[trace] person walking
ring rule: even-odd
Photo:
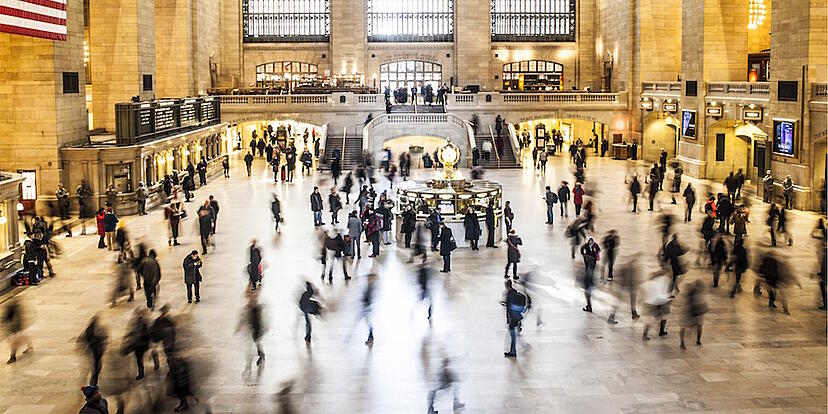
[[[177,246],[181,244],[178,242],[179,228],[180,222],[184,214],[182,210],[180,210],[180,203],[176,202],[171,202],[165,209],[165,217],[169,222],[170,233],[168,239],[168,245],[173,246]]]
[[[8,333],[8,337],[10,348],[10,356],[6,364],[14,364],[17,360],[17,350],[22,343],[26,343],[27,346],[23,353],[27,353],[33,349],[32,341],[30,336],[23,334],[26,328],[28,323],[26,319],[22,301],[18,296],[12,296],[9,300],[5,308],[3,315],[3,325],[7,327]]]
[[[701,340],[703,325],[703,315],[708,312],[709,308],[705,297],[703,284],[700,280],[696,280],[690,285],[687,294],[680,331],[680,350],[686,350],[684,339],[685,329],[695,327],[697,331],[697,336],[696,345],[701,346]]]
[[[220,209],[219,204],[213,195],[209,195],[209,206],[211,210],[212,224],[211,234],[215,236],[217,224],[217,217]]]
[[[382,216],[374,211],[369,205],[366,211],[363,225],[364,231],[368,240],[372,246],[372,253],[367,257],[372,258],[379,256],[380,246],[380,234],[382,223]]]
[[[469,241],[470,246],[473,251],[479,250],[478,244],[481,233],[478,217],[473,208],[468,208],[468,209],[464,217],[464,221],[465,239]],[[413,230],[413,223],[412,225],[412,232]],[[408,237],[410,238],[410,233]]]
[[[145,374],[144,367],[144,356],[149,348],[151,339],[149,321],[147,317],[148,313],[145,309],[137,308],[134,312],[127,329],[127,332],[124,337],[121,352],[123,355],[134,354],[138,371],[138,375],[135,377],[136,381],[143,379]],[[157,354],[153,353],[153,357],[156,362],[156,366],[158,365],[157,358]]]
[[[670,280],[668,275],[660,274],[641,285],[641,290],[643,293],[646,310],[646,314],[652,316],[659,326],[659,336],[667,336],[666,325],[667,321],[664,317],[670,313],[671,298],[673,297],[670,292],[672,289]],[[650,324],[645,322],[642,338],[643,342],[650,339],[648,335]]]
[[[568,217],[568,202],[570,198],[570,190],[566,181],[561,181],[561,185],[557,189],[558,200],[560,208],[561,217]]]
[[[443,358],[440,370],[438,374],[437,386],[429,392],[428,399],[428,414],[435,414],[439,413],[434,409],[434,404],[437,392],[442,391],[446,391],[453,388],[453,410],[456,411],[465,407],[465,404],[460,401],[458,394],[458,389],[456,376],[453,370],[450,369],[448,358]]]
[[[439,207],[436,207],[429,215],[426,220],[426,227],[430,230],[431,234],[431,251],[437,251],[437,246],[439,242],[440,230],[440,225],[442,222],[442,218]]]
[[[584,202],[583,197],[585,193],[582,187],[581,183],[575,183],[575,186],[572,191],[573,193],[573,202],[575,209],[576,216],[579,216],[582,208],[583,202]]]
[[[272,218],[274,222],[274,231],[279,232],[279,224],[284,220],[281,216],[281,204],[276,194],[273,194],[273,199],[271,202],[271,208]]]
[[[511,229],[507,237],[507,263],[505,269],[504,278],[508,278],[508,272],[510,265],[512,266],[514,279],[518,281],[519,277],[517,271],[517,267],[521,258],[521,254],[518,246],[522,245],[522,240],[516,233],[514,229]]]
[[[257,241],[253,239],[249,248],[249,262],[247,266],[247,269],[251,290],[256,290],[258,285],[261,283],[262,275],[262,265],[261,267],[262,258],[261,251],[257,245]]]
[[[546,170],[546,166],[548,158],[547,154],[545,150],[541,149],[538,154],[538,158],[539,168],[541,174],[545,174]]]
[[[139,182],[138,187],[136,191],[136,199],[138,207],[139,215],[143,216],[147,214],[146,211],[146,204],[148,193],[147,189],[143,182]]]
[[[115,241],[115,233],[117,229],[118,219],[111,207],[112,206],[107,206],[105,211],[103,220],[104,224],[104,229],[106,237],[106,243],[107,249],[112,251],[116,250]]]
[[[338,193],[337,192],[335,187],[331,187],[330,192],[328,197],[329,201],[329,206],[331,213],[331,224],[338,224],[338,214],[342,207],[342,204]]]
[[[550,225],[554,224],[554,204],[558,202],[559,198],[556,193],[552,191],[550,186],[546,186],[546,190],[544,198],[546,205],[546,210],[547,220],[545,224]]]
[[[409,204],[403,212],[402,215],[402,221],[400,231],[403,233],[404,237],[405,248],[410,248],[411,243],[412,235],[416,228],[416,214],[414,210],[412,205]],[[478,239],[479,237],[479,224],[478,226]]]
[[[776,240],[775,225],[778,218],[780,214],[780,210],[777,208],[776,203],[771,203],[768,213],[768,217],[766,223],[768,225],[771,239],[771,247],[776,247]]]
[[[721,271],[727,262],[728,256],[723,237],[721,233],[715,233],[712,243],[711,258],[711,263],[713,270],[713,288],[717,288]]]
[[[582,310],[586,312],[592,312],[591,299],[591,293],[594,283],[594,271],[596,264],[600,257],[600,248],[596,242],[590,237],[585,244],[581,246],[580,251],[584,261],[585,266],[585,270],[583,278],[583,285],[586,301],[586,305]]]
[[[360,241],[363,230],[362,222],[357,215],[357,213],[355,210],[349,213],[349,217],[347,223],[348,235],[350,239],[351,245],[351,249],[352,253],[356,255],[358,259],[361,258],[361,245]]]
[[[510,338],[510,350],[503,355],[508,358],[514,358],[517,356],[516,352],[517,338],[521,324],[526,312],[531,306],[531,299],[523,293],[519,292],[514,288],[511,279],[504,282],[506,291],[504,300],[500,303],[506,307],[506,320]]]
[[[737,190],[739,186],[737,177],[735,176],[733,171],[730,171],[729,175],[725,179],[723,183],[727,191],[727,195],[731,202],[731,203],[735,203]]]
[[[692,187],[692,183],[688,183],[686,187],[683,192],[683,196],[685,200],[685,222],[691,222],[693,208],[696,201],[696,194],[694,188]]]
[[[457,246],[451,230],[450,228],[446,226],[445,222],[440,222],[440,245],[439,252],[443,259],[443,266],[442,273],[447,273],[451,271],[451,262],[450,264],[451,253]]]
[[[662,176],[660,168],[657,164],[654,164],[649,173],[649,207],[648,211],[653,211],[654,207],[654,202],[657,194],[660,189],[660,184],[662,180]]]
[[[310,196],[310,200],[311,208],[313,214],[314,226],[319,226],[323,225],[322,218],[323,202],[317,186],[314,186],[313,192]]]
[[[195,301],[196,303],[200,302],[200,284],[202,280],[202,276],[200,270],[203,264],[197,250],[193,250],[188,256],[186,256],[183,262],[184,276],[184,280],[187,290],[187,295],[188,303],[193,303],[193,288],[195,292]]]
[[[677,278],[686,272],[680,261],[680,257],[686,253],[686,250],[679,242],[676,234],[673,234],[670,241],[663,247],[663,257],[670,265],[672,272],[672,278],[670,290],[671,296],[678,292]]]
[[[607,233],[602,242],[603,248],[606,253],[606,279],[609,281],[613,281],[614,276],[613,271],[616,258],[616,251],[620,243],[620,239],[616,230],[612,229],[607,232]]]
[[[200,235],[200,239],[202,248],[202,254],[207,254],[207,245],[212,244],[211,239],[213,218],[212,220],[212,210],[208,201],[205,202],[198,210],[198,223]]]
[[[784,235],[787,240],[787,245],[791,247],[793,243],[791,235],[787,228],[787,206],[783,206],[778,210],[777,227],[777,234]]]
[[[629,186],[629,190],[631,198],[633,208],[632,212],[637,212],[637,207],[638,197],[641,192],[641,185],[638,179],[637,175],[633,175],[630,182]]]
[[[734,241],[734,244],[729,265],[732,268],[735,275],[735,280],[729,296],[732,300],[740,289],[740,283],[742,276],[748,268],[748,252],[744,244],[744,238],[739,238]]]
[[[97,316],[93,316],[78,341],[85,345],[92,358],[92,370],[89,384],[93,385],[97,385],[102,365],[102,359],[107,346],[108,336],[106,331],[100,324]]]
[[[301,295],[298,304],[304,316],[306,326],[304,339],[307,344],[310,344],[312,331],[311,316],[313,315],[317,316],[321,315],[321,306],[316,297],[316,290],[311,282],[306,282],[306,286],[305,290]]]
[[[486,208],[485,213],[485,222],[487,230],[487,242],[486,247],[496,248],[499,247],[495,245],[495,239],[496,217],[494,213],[494,209],[493,202],[490,201]]]
[[[248,177],[252,176],[251,175],[252,165],[254,158],[252,152],[247,152],[249,153],[245,155],[244,160],[246,167]]]
[[[247,296],[248,300],[244,308],[242,317],[237,331],[246,326],[250,334],[257,352],[257,359],[256,364],[261,365],[265,359],[265,355],[261,343],[261,339],[266,331],[264,320],[262,314],[262,307],[259,301],[259,296],[258,292],[248,291]]]
[[[349,199],[352,189],[354,181],[353,177],[351,172],[347,172],[349,173],[345,176],[341,190],[345,195],[346,205],[350,205],[350,199]]]
[[[160,281],[161,275],[160,267],[156,258],[156,251],[151,249],[148,253],[147,256],[142,259],[138,266],[138,272],[140,275],[144,282],[143,288],[147,304],[147,308],[154,309],[154,300],[157,294],[157,287]]]

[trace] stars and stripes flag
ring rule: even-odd
[[[49,39],[65,41],[67,33],[66,22],[66,0],[0,0],[0,32],[4,32]]]

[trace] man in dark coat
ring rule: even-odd
[[[413,208],[410,204],[402,214],[402,218],[401,231],[404,235],[405,247],[410,249],[412,234],[415,230],[416,226],[416,214]]]
[[[446,273],[451,271],[450,264],[450,256],[452,251],[457,247],[451,229],[446,226],[445,222],[441,222],[440,225],[441,232],[440,233],[440,247],[439,252],[443,259],[444,264],[441,272]]]
[[[674,292],[678,292],[677,281],[677,277],[685,273],[680,261],[680,256],[684,255],[686,251],[683,246],[679,243],[675,234],[673,234],[671,240],[664,247],[664,259],[668,261],[672,270],[672,279],[670,291],[672,296]]]
[[[188,303],[192,303],[192,292],[194,286],[195,294],[195,299],[196,303],[200,302],[200,293],[199,288],[202,277],[199,269],[202,267],[202,261],[198,254],[198,250],[194,250],[183,260],[184,278],[187,290]]]
[[[160,267],[156,259],[156,253],[154,250],[150,250],[147,256],[142,259],[138,266],[138,271],[144,282],[144,286],[143,287],[147,302],[147,308],[154,309],[154,299],[156,295],[156,290],[161,277]]]
[[[201,244],[202,248],[202,254],[207,254],[207,246],[210,242],[210,235],[212,234],[213,218],[212,210],[210,206],[209,201],[205,201],[204,205],[197,211],[198,217]]]
[[[657,164],[654,164],[649,173],[649,194],[650,198],[649,200],[650,206],[648,210],[653,212],[655,197],[660,188],[662,180],[662,176],[660,168]]]
[[[464,218],[465,239],[469,241],[472,250],[479,250],[478,243],[481,233],[480,225],[479,224],[477,215],[472,208],[469,208]]]
[[[212,230],[211,234],[215,234],[216,230],[217,218],[219,211],[219,204],[212,194],[209,197],[209,204],[212,211]]]
[[[440,214],[439,207],[437,207],[431,212],[426,221],[426,227],[430,230],[431,234],[431,251],[437,251],[437,246],[439,242],[440,230],[440,225],[443,220]]]
[[[719,194],[717,206],[717,214],[720,221],[719,226],[719,231],[724,233],[729,234],[729,229],[730,225],[729,221],[731,215],[735,210],[730,196],[726,196],[723,194]]]
[[[557,188],[558,201],[560,205],[560,209],[561,217],[568,217],[568,202],[570,198],[570,190],[566,181],[562,181],[560,186]]]
[[[108,407],[108,402],[100,395],[99,388],[95,385],[89,385],[81,388],[85,398],[85,404],[78,413],[81,414],[109,414]]]
[[[137,363],[138,373],[136,380],[140,380],[144,378],[144,363],[143,365],[144,356],[149,347],[151,339],[149,322],[147,319],[147,311],[143,309],[136,309],[134,315],[129,324],[128,330],[123,340],[122,354],[126,355],[130,353],[134,354]],[[154,359],[157,359],[157,355],[153,353]]]
[[[318,226],[323,225],[322,218],[323,202],[317,186],[315,186],[310,198],[311,209],[313,213],[314,226]]]
[[[487,242],[486,247],[498,248],[495,244],[495,224],[496,218],[494,213],[493,204],[490,202],[485,211],[485,221],[487,229]]]
[[[252,176],[251,175],[251,171],[252,163],[254,158],[252,152],[250,152],[244,156],[244,161],[246,165],[248,177]]]
[[[249,263],[247,267],[249,277],[249,281],[251,286],[251,290],[256,290],[261,280],[261,264],[262,258],[261,251],[258,247],[254,238],[249,249]]]
[[[206,183],[207,163],[206,158],[202,157],[200,162],[199,162],[197,166],[197,170],[199,177],[200,186],[206,185]]]
[[[736,193],[739,187],[739,182],[737,178],[732,171],[731,171],[724,181],[724,184],[727,190],[727,194],[731,201],[731,203],[735,203],[736,197]]]

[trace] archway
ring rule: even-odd
[[[435,92],[442,83],[442,65],[437,63],[417,60],[404,60],[387,63],[380,65],[380,89],[383,90],[387,87],[392,91],[401,88],[409,89],[415,86],[420,89],[429,84]]]
[[[437,149],[449,142],[445,138],[429,136],[404,136],[387,140],[382,144],[382,148],[390,148],[393,157],[392,162],[396,163],[398,155],[404,152],[408,152],[411,157],[411,168],[424,168],[422,158],[424,154],[428,154],[434,161],[434,154]]]
[[[678,129],[679,121],[671,114],[666,114],[659,112],[655,112],[650,114],[644,118],[642,134],[642,147],[643,159],[653,161],[658,160],[662,149],[666,151],[670,160],[677,156]]]
[[[763,174],[757,171],[764,168],[764,144],[767,139],[767,134],[752,123],[746,123],[740,120],[724,119],[707,126],[706,157],[707,161],[707,178],[714,180],[723,180],[731,171],[735,172],[741,169],[748,180],[755,179]],[[757,158],[757,152],[761,153]]]
[[[538,134],[547,134],[547,131],[550,136],[559,131],[563,137],[564,142],[563,151],[567,151],[569,145],[580,139],[585,146],[589,144],[597,137],[600,149],[600,139],[607,139],[610,144],[613,142],[608,125],[594,119],[574,118],[540,117],[540,118],[521,121],[515,124],[515,131],[519,139],[527,135],[523,132],[528,132],[530,143],[529,147],[524,146],[524,149],[531,151],[537,143]],[[588,151],[588,155],[593,155],[593,151]]]

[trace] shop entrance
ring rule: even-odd
[[[442,138],[427,136],[406,136],[387,140],[382,145],[382,149],[387,148],[391,150],[392,159],[390,161],[395,164],[398,164],[398,156],[404,152],[408,152],[411,158],[411,169],[422,168],[432,168],[436,164],[435,153],[437,149],[445,145],[448,141]],[[426,153],[432,164],[431,167],[425,165],[429,162],[424,159]],[[381,153],[376,156],[381,158]]]
[[[541,138],[541,144],[552,145],[552,142],[548,142],[543,138],[548,134],[551,141],[554,134],[558,133],[562,135],[564,143],[562,150],[567,151],[570,145],[580,139],[587,150],[587,155],[594,155],[594,151],[589,150],[595,146],[590,146],[594,139],[599,140],[599,155],[600,153],[600,140],[606,138],[611,146],[612,142],[607,126],[603,123],[590,120],[578,119],[543,118],[539,119],[520,122],[514,126],[519,140],[524,143],[523,148],[530,151],[539,143],[538,138]],[[527,135],[530,142],[528,148],[525,144]]]

